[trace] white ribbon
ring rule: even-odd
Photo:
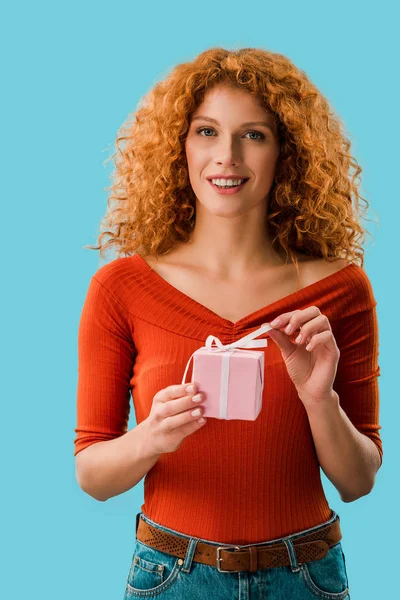
[[[224,352],[222,359],[222,363],[220,389],[220,414],[219,416],[222,420],[227,418],[228,395],[229,383],[229,374],[230,358],[235,351],[240,348],[255,348],[266,347],[268,343],[267,339],[255,340],[254,338],[274,328],[267,324],[263,324],[260,328],[230,344],[223,345],[217,336],[210,335],[207,337],[205,345],[193,352],[187,363],[182,382],[184,385],[186,378],[187,372],[192,358],[197,351],[204,348],[212,352]],[[213,348],[213,342],[218,346]]]

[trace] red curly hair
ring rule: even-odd
[[[276,166],[275,179],[269,194],[267,226],[273,248],[286,250],[298,269],[297,252],[333,260],[344,258],[364,265],[364,251],[361,247],[365,231],[360,224],[360,200],[364,201],[367,209],[370,205],[358,192],[361,168],[350,154],[350,142],[344,133],[341,121],[332,111],[328,102],[307,76],[284,55],[256,48],[243,48],[232,51],[216,47],[202,52],[193,61],[176,65],[168,77],[155,85],[142,102],[132,119],[128,118],[118,132],[116,143],[117,150],[112,156],[116,168],[108,201],[108,211],[102,222],[97,246],[84,246],[99,251],[102,258],[108,247],[117,246],[117,256],[135,254],[166,254],[179,244],[187,242],[194,227],[196,199],[190,184],[184,145],[193,112],[202,102],[206,93],[218,84],[234,86],[257,96],[265,108],[274,114],[281,150]]]

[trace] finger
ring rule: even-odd
[[[278,318],[280,322],[276,325],[273,325],[275,319],[269,324],[276,329],[284,329],[286,333],[291,334],[301,327],[305,323],[321,314],[320,309],[316,306],[310,306],[305,309],[301,310],[300,309],[281,314]],[[291,330],[286,332],[286,328],[291,324]]]
[[[281,314],[271,321],[269,324],[271,326],[275,329],[281,329],[287,325],[291,317],[297,312],[302,312],[299,310],[295,310],[297,311],[293,311]]]
[[[284,329],[284,332],[289,335],[295,334],[299,329],[301,332],[306,325],[309,327],[309,331],[315,331],[315,328],[321,330],[321,328],[325,329],[329,324],[326,315],[322,315],[318,307],[313,306],[296,313],[291,316],[288,323]],[[321,316],[323,321],[327,322],[320,326]]]
[[[161,390],[155,394],[154,399],[161,402],[166,402],[180,397],[194,394],[198,391],[198,387],[196,383],[192,382],[189,382],[185,384],[177,384],[171,385]],[[189,385],[193,385],[195,391],[191,392],[186,390]]]
[[[298,344],[304,344],[308,338],[317,333],[322,332],[326,330],[331,330],[330,322],[326,315],[320,314],[320,315],[312,319],[300,327],[300,331],[299,334],[294,341]]]
[[[333,349],[338,350],[337,344],[333,334],[331,330],[327,330],[322,332],[314,334],[305,349],[309,351],[315,350],[315,348],[322,345],[326,345],[329,349]]]
[[[291,354],[296,347],[296,345],[291,342],[289,336],[281,331],[277,330],[270,330],[268,333],[273,341],[276,343],[282,352],[283,356],[285,357]]]
[[[192,395],[188,395],[177,399],[172,399],[167,402],[160,402],[158,409],[158,413],[162,418],[166,418],[183,412],[189,409],[194,409],[197,407],[202,405],[204,399],[204,395],[201,395],[200,401],[194,401]]]
[[[192,423],[198,423],[199,419],[201,419],[204,411],[202,407],[194,407],[190,409],[178,414],[172,415],[164,419],[162,427],[167,431],[171,431],[180,427],[188,425],[190,428]]]
[[[198,429],[202,427],[206,424],[207,420],[205,417],[201,417],[193,422],[194,423],[190,423],[182,425],[180,431],[185,437],[193,433]]]

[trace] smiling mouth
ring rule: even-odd
[[[236,178],[233,180],[239,180],[243,183],[237,185],[241,185],[247,181],[248,181],[249,178]],[[226,188],[235,187],[239,187],[236,185],[237,186],[227,185],[226,186],[214,184],[214,185],[218,185],[216,186],[222,188],[228,187]],[[209,180],[212,184],[212,179],[208,179],[208,182]],[[216,179],[218,179],[217,177]],[[231,179],[232,181],[232,178]]]
[[[227,195],[234,194],[240,191],[249,179],[247,177],[241,184],[233,186],[219,186],[215,184],[210,180],[207,180],[213,189],[220,194]]]

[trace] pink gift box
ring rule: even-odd
[[[235,419],[244,420],[255,420],[261,411],[264,382],[264,352],[252,350],[249,348],[259,348],[268,346],[267,339],[255,340],[254,338],[271,329],[270,325],[265,324],[257,330],[231,344],[223,345],[217,337],[210,335],[206,341],[206,345],[195,351],[188,361],[182,383],[185,383],[186,376],[190,362],[193,356],[193,368],[192,381],[196,382],[199,392],[205,393],[205,398],[201,405],[204,409],[203,416],[229,420]],[[217,347],[213,347],[213,342],[217,343]]]

